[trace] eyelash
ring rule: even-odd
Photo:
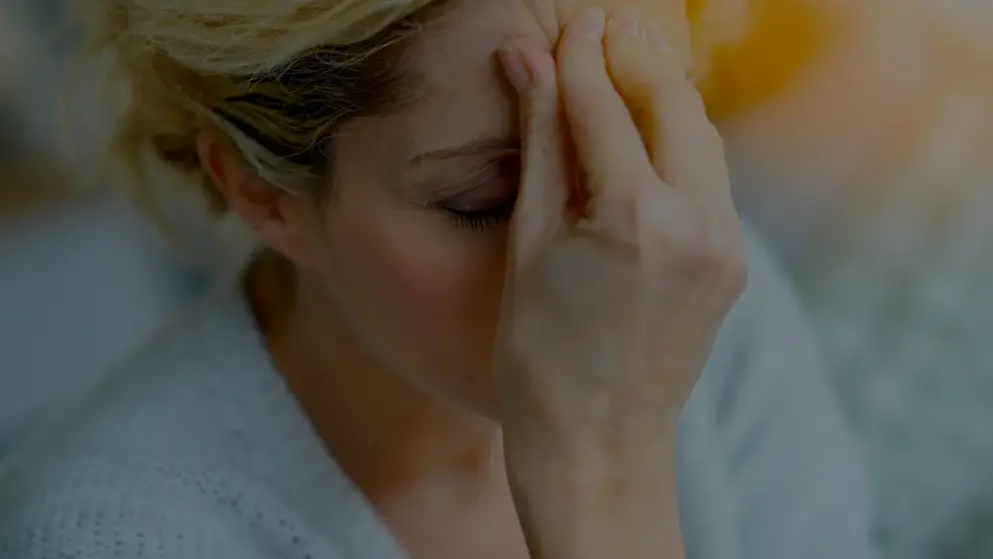
[[[512,215],[516,204],[516,184],[519,179],[520,169],[520,156],[516,153],[509,156],[489,163],[477,179],[479,186],[499,182],[501,186],[508,186],[508,190],[514,190],[513,195],[494,206],[486,207],[482,209],[469,211],[456,209],[448,205],[442,204],[438,206],[455,226],[461,229],[476,233],[486,232],[508,221]]]
[[[511,199],[510,201],[493,208],[484,210],[468,212],[459,211],[448,208],[443,208],[444,211],[454,224],[457,227],[477,233],[488,231],[509,220],[513,212],[516,203],[516,199]]]

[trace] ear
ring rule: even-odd
[[[214,131],[202,131],[197,138],[197,148],[201,166],[208,175],[229,206],[254,233],[264,245],[300,266],[310,267],[311,261],[307,231],[311,230],[309,222],[313,210],[307,200],[284,191],[268,183],[247,166],[228,141]]]

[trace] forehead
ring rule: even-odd
[[[662,24],[674,45],[688,45],[688,28],[685,15],[685,0],[453,0],[437,11],[436,16],[429,20],[406,52],[406,68],[420,78],[416,102],[402,111],[377,122],[378,133],[388,129],[392,145],[389,152],[412,154],[446,148],[476,139],[508,136],[516,133],[517,120],[513,93],[506,84],[494,53],[511,38],[525,37],[533,39],[552,49],[568,21],[584,7],[600,7],[608,14],[622,7],[633,7]]]
[[[677,45],[679,49],[688,51],[689,29],[686,17],[686,0],[453,0],[439,16],[428,24],[409,52],[411,62],[427,80],[427,84],[446,89],[456,80],[467,85],[471,80],[483,78],[493,72],[493,52],[512,37],[528,37],[543,43],[551,50],[567,23],[583,8],[599,7],[609,14],[623,7],[632,7],[663,25],[673,45]]]
[[[543,41],[552,46],[567,23],[583,8],[598,7],[608,14],[625,7],[631,7],[663,24],[674,45],[688,44],[688,28],[686,18],[686,1],[698,3],[702,0],[448,0],[444,14],[427,28],[418,50],[439,46],[452,47],[456,42],[461,49],[490,51],[510,36],[529,36]]]

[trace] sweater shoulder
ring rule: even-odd
[[[86,390],[57,414],[42,422],[20,448],[16,448],[9,459],[12,465],[38,460],[51,451],[61,456],[101,452],[155,456],[167,448],[174,457],[200,443],[217,443],[216,437],[224,437],[234,409],[230,402],[243,398],[268,374],[265,353],[239,298],[226,294],[212,297],[185,314],[111,370],[97,383]]]
[[[265,352],[239,302],[221,297],[196,308],[111,373],[58,418],[39,428],[0,465],[0,556],[33,559],[66,555],[83,559],[116,556],[143,558],[257,557],[251,548],[279,544],[291,550],[306,538],[294,527],[301,524],[283,486],[266,480],[275,469],[264,460],[266,441],[287,438],[273,433],[295,415],[295,408],[279,398],[284,388],[265,360]],[[266,419],[266,429],[255,429],[251,419],[257,410]],[[310,444],[306,431],[293,431],[305,446]],[[259,533],[267,532],[272,542],[259,542]]]

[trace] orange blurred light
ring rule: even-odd
[[[827,9],[819,10],[803,0],[749,0],[747,10],[747,27],[741,38],[719,42],[707,48],[705,64],[708,70],[699,80],[698,84],[712,118],[719,119],[733,115],[762,103],[782,91],[806,67],[816,60],[837,34],[834,14]],[[709,32],[702,16],[709,6],[707,0],[686,0],[686,7],[695,43],[707,45],[712,42],[709,38],[698,36]],[[711,2],[720,2],[725,0],[709,0]]]

